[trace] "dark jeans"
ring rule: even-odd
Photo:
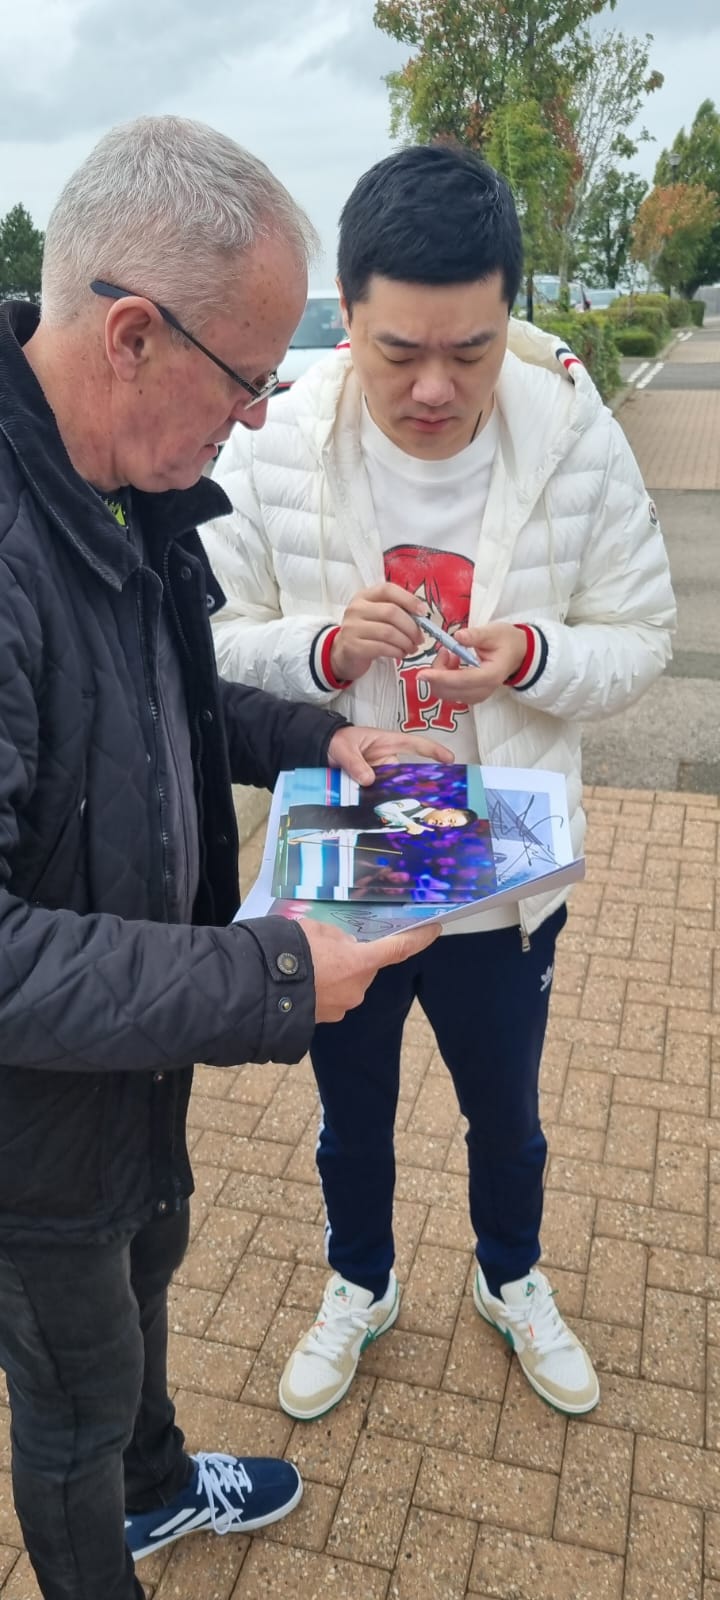
[[[153,1221],[132,1237],[107,1244],[0,1244],[0,1364],[7,1373],[12,1423],[12,1468],[15,1503],[27,1548],[44,1600],[142,1600],[143,1596],[124,1537],[125,1508],[139,1511],[169,1503],[189,1479],[192,1469],[167,1391],[167,1286],[188,1245],[188,1206],[176,1215]]]
[[[452,1076],[461,1111],[468,1120],[469,1211],[477,1239],[477,1255],[492,1292],[524,1275],[539,1259],[543,1175],[547,1149],[538,1114],[538,1077],[546,1027],[557,936],[567,919],[564,907],[533,933],[530,950],[523,953],[518,927],[443,938],[416,959],[381,970],[362,1003],[339,1023],[317,1027],[310,1052],[324,1110],[317,1158],[328,1217],[328,1261],[335,1271],[381,1298],[394,1260],[392,1213],[395,1178],[394,1125],[399,1087],[401,1040],[405,1021],[415,996],[432,1025],[440,1052]]]

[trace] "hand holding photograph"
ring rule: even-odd
[[[361,940],[377,938],[421,920],[457,921],[482,909],[561,886],[584,876],[584,861],[573,859],[564,779],[554,773],[422,762],[378,768],[372,785],[362,788],[345,774],[335,769],[300,769],[280,775],[272,802],[261,871],[238,915],[244,920],[273,913],[298,918],[307,916],[340,926]]]

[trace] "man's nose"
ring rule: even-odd
[[[442,364],[434,363],[424,367],[416,378],[412,393],[416,403],[434,407],[445,405],[454,398],[454,385],[450,374]]]
[[[240,399],[231,413],[231,421],[240,423],[251,431],[257,431],[263,427],[267,419],[268,399],[249,405],[246,400]]]

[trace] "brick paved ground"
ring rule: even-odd
[[[285,1355],[314,1312],[325,1280],[320,1199],[312,1160],[318,1111],[308,1066],[199,1070],[191,1118],[197,1192],[193,1245],[173,1294],[172,1378],[190,1446],[287,1453],[301,1467],[307,1487],[301,1508],[285,1523],[254,1539],[197,1537],[142,1564],[141,1577],[157,1600],[447,1600],[720,1600],[720,933],[716,913],[720,798],[602,789],[590,793],[589,876],[577,890],[558,962],[544,1070],[544,1116],[551,1146],[544,1236],[546,1261],[564,1308],[586,1340],[601,1372],[602,1403],[591,1419],[566,1422],[531,1394],[501,1340],[476,1316],[470,1294],[472,1254],[465,1200],[463,1129],[445,1073],[421,1014],[408,1027],[399,1118],[397,1227],[404,1302],[398,1326],[366,1354],[350,1396],[328,1419],[296,1426],[277,1408],[276,1385]],[[38,1600],[11,1508],[6,1427],[0,1435],[0,1570],[3,1600]],[[245,880],[253,874],[258,837],[246,848]]]
[[[720,391],[699,390],[691,392],[649,389],[631,392],[622,408],[622,423],[634,452],[643,465],[645,480],[657,489],[720,491]]]
[[[720,337],[715,336],[717,318],[712,320],[707,330],[675,345],[666,362],[665,379],[673,383],[677,374],[678,388],[632,390],[622,406],[622,425],[642,466],[645,481],[656,489],[720,491],[720,388],[695,389],[692,384],[693,375],[720,364]]]

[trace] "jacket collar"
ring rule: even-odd
[[[0,428],[33,495],[55,527],[78,554],[104,581],[118,590],[141,562],[133,543],[124,536],[111,512],[92,488],[75,470],[67,453],[53,413],[22,350],[40,321],[38,307],[18,301],[0,304]],[[192,532],[199,524],[229,512],[233,508],[221,487],[205,476],[189,490],[149,494],[133,490],[145,538],[157,549]]]
[[[507,352],[496,391],[502,452],[516,492],[523,505],[537,498],[551,474],[602,411],[602,401],[588,372],[571,354],[557,337],[511,318]],[[349,451],[354,460],[359,448],[360,387],[355,375],[349,348],[341,347],[309,370],[278,403],[271,402],[273,419],[294,421],[320,456],[331,447],[345,463]]]

